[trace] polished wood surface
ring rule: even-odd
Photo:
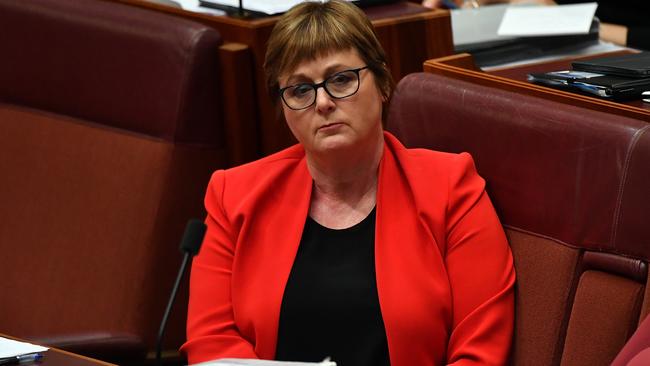
[[[471,67],[474,63],[470,54],[460,54],[455,56],[429,60],[425,62],[424,67],[425,72],[430,72],[486,86],[535,96],[563,103],[650,122],[650,105],[639,100],[624,102],[616,102],[608,100],[569,92],[530,83],[526,79],[526,75],[531,72],[541,72],[558,70],[570,68],[570,62],[575,59],[568,59],[500,70],[489,73],[484,72]],[[603,55],[589,57],[602,57]]]
[[[259,156],[259,147],[258,118],[257,111],[253,104],[255,96],[255,82],[253,76],[253,62],[248,46],[240,43],[226,43],[219,48],[220,77],[224,126],[223,133],[228,155],[228,164],[234,166],[254,160]]]
[[[232,17],[190,12],[183,9],[142,0],[108,0],[159,11],[200,22],[216,29],[220,32],[225,42],[234,42],[246,45],[250,53],[251,73],[255,88],[253,101],[240,100],[237,107],[251,111],[247,118],[256,118],[257,136],[259,147],[258,152],[261,156],[277,151],[294,143],[294,139],[284,121],[279,109],[279,105],[269,97],[266,87],[263,65],[267,41],[278,17],[274,16],[254,19],[240,19]],[[392,4],[369,7],[364,9],[375,27],[379,39],[387,54],[389,67],[396,82],[406,74],[421,71],[423,62],[428,59],[449,55],[453,52],[450,15],[448,11],[429,9],[414,3],[404,1]]]
[[[43,353],[44,357],[37,365],[50,366],[95,366],[99,365],[110,366],[116,366],[113,364],[104,362],[79,355],[56,349],[51,349]]]

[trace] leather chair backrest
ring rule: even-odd
[[[224,143],[219,100],[219,64],[216,55],[222,39],[216,30],[179,18],[122,4],[95,0],[24,0],[18,1],[2,0],[0,4],[0,52],[0,102],[16,104],[66,115],[171,141],[212,144]]]
[[[6,295],[0,302],[0,332],[20,337],[48,337],[86,332],[124,332],[141,337],[151,350],[181,256],[177,248],[187,218],[204,216],[202,200],[211,172],[227,164],[223,144],[217,57],[222,38],[215,30],[191,21],[113,2],[94,0],[0,0],[0,172],[0,249],[1,287]],[[183,340],[185,313],[181,296],[168,333],[170,347],[178,347]]]
[[[650,227],[646,223],[650,210],[650,126],[643,122],[500,90],[432,74],[411,74],[400,82],[391,102],[387,128],[409,147],[421,147],[452,152],[468,151],[474,157],[479,173],[486,179],[488,191],[507,233],[513,252],[517,274],[516,297],[516,324],[512,358],[513,365],[609,365],[649,310],[650,300],[646,290],[648,278],[647,262],[650,257]]]

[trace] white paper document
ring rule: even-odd
[[[590,27],[594,17],[597,6],[597,3],[591,3],[549,6],[510,7],[506,11],[497,33],[501,36],[535,36],[558,35],[583,34],[589,33]]]
[[[206,13],[216,15],[226,15],[225,11],[216,9],[208,8],[200,6],[199,1],[197,0],[173,0],[176,2],[185,10],[195,12],[202,13]]]
[[[196,364],[193,366],[336,366],[335,362],[327,360],[327,359],[321,362],[301,362],[279,361],[264,360],[250,359],[233,359],[221,359],[213,361]]]
[[[40,346],[25,342],[22,342],[2,337],[0,337],[0,358],[5,358],[14,357],[22,355],[43,352],[48,350],[48,348]]]

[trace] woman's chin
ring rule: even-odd
[[[353,140],[348,136],[340,134],[335,135],[331,135],[322,137],[317,140],[315,146],[315,150],[319,152],[331,152],[344,151],[348,150],[355,145]]]

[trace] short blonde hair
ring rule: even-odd
[[[292,8],[280,18],[274,27],[268,42],[264,66],[268,90],[272,97],[277,100],[279,85],[278,80],[283,73],[293,71],[302,61],[314,59],[334,51],[341,51],[355,49],[374,75],[376,84],[385,100],[388,100],[393,86],[393,80],[387,66],[385,53],[375,34],[372,24],[363,12],[355,5],[347,1],[339,0],[332,0],[326,2],[310,1],[299,4]]]

